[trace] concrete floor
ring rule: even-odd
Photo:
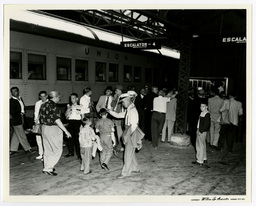
[[[66,158],[62,157],[56,167],[57,176],[49,176],[42,173],[43,165],[41,161],[35,159],[37,153],[30,155],[26,154],[21,150],[16,154],[10,156],[10,195],[154,195],[177,196],[200,195],[198,196],[225,195],[246,195],[246,158],[245,145],[241,143],[235,143],[233,155],[218,151],[211,151],[211,148],[207,147],[208,163],[208,167],[202,167],[191,164],[195,157],[193,146],[183,149],[173,147],[168,143],[161,143],[157,149],[153,149],[148,141],[143,140],[143,148],[136,154],[140,167],[141,173],[133,175],[124,179],[117,179],[116,176],[120,174],[123,163],[121,159],[113,155],[109,165],[110,171],[105,171],[100,167],[98,154],[92,161],[91,169],[94,171],[90,174],[85,176],[80,170],[80,161],[75,157]],[[67,152],[67,148],[63,146],[63,157]]]

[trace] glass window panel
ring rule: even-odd
[[[124,65],[124,82],[131,82],[132,80],[132,66],[128,65]]]
[[[28,79],[41,80],[45,80],[46,78],[46,56],[42,55],[30,54],[28,54]]]
[[[75,80],[78,81],[88,81],[88,61],[86,60],[80,60],[76,59],[75,66]]]
[[[118,82],[118,64],[114,64],[110,63],[109,66],[109,82]]]
[[[72,59],[68,58],[57,57],[57,80],[71,80],[71,60]]]
[[[150,83],[151,85],[152,81],[152,68],[145,68],[145,81],[146,83]]]
[[[134,69],[134,82],[141,82],[141,67],[139,67],[135,66]]]
[[[20,52],[10,52],[10,78],[13,79],[22,79],[22,53]]]
[[[96,62],[96,68],[95,73],[96,71],[95,76],[95,80],[99,82],[105,82],[106,80],[106,63],[102,62]]]
[[[157,85],[160,83],[159,80],[159,76],[160,72],[158,68],[157,70],[156,67],[153,71],[153,83]]]

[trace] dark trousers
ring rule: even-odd
[[[151,124],[152,141],[152,145],[154,148],[158,146],[158,140],[164,124],[165,120],[165,113],[156,112],[154,111],[152,115]]]
[[[68,123],[68,131],[70,132],[71,136],[71,138],[68,138],[67,142],[67,146],[68,148],[69,154],[74,154],[74,148],[75,146],[76,154],[80,159],[80,150],[79,137],[80,127],[82,122],[80,121],[82,120],[69,120]]]
[[[227,146],[227,150],[228,152],[232,152],[233,148],[233,146],[236,136],[237,130],[237,126],[236,126],[232,124],[224,124],[226,125],[221,125],[220,136],[219,142],[219,146],[220,148],[224,148],[225,143],[226,141]]]
[[[196,152],[196,144],[197,130],[197,121],[192,121],[191,119],[190,124],[190,129],[191,143],[195,150]]]
[[[152,141],[151,132],[151,120],[152,114],[151,110],[145,110],[145,139],[149,140],[147,141]]]
[[[141,130],[145,133],[145,111],[142,109],[138,109],[139,119],[139,126]]]

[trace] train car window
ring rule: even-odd
[[[109,66],[109,82],[118,82],[118,64],[116,64],[110,63]]]
[[[154,68],[153,73],[153,84],[154,84],[158,85],[160,83],[159,79],[160,81],[160,70],[156,68]]]
[[[137,83],[141,82],[141,67],[135,66],[134,69],[134,82],[138,82]]]
[[[131,82],[132,80],[132,66],[128,65],[124,65],[124,82]]]
[[[98,82],[105,82],[106,80],[106,63],[104,62],[96,62],[95,76],[95,80]]]
[[[75,81],[88,81],[88,61],[86,60],[80,60],[76,59],[75,64]]]
[[[57,57],[57,80],[71,80],[71,60],[72,59],[68,58]]]
[[[145,68],[145,81],[146,83],[150,83],[151,85],[152,81],[152,68]]]
[[[22,53],[20,52],[10,52],[10,78],[13,79],[22,79]]]
[[[46,80],[46,56],[42,55],[30,54],[28,54],[28,79],[35,80]]]

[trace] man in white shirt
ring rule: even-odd
[[[48,96],[46,91],[40,91],[39,94],[39,98],[40,100],[36,102],[34,112],[34,122],[36,125],[40,125],[39,118],[39,114],[42,103],[43,104],[48,101]],[[42,136],[38,134],[36,134],[36,140],[38,147],[39,156],[36,157],[36,159],[42,159],[43,157],[43,151],[44,153],[43,149]]]
[[[117,118],[125,118],[125,129],[124,134],[131,134],[137,129],[138,125],[139,118],[138,117],[138,113],[136,108],[133,102],[133,98],[127,93],[123,93],[125,94],[120,95],[119,101],[122,102],[123,107],[127,109],[126,112],[117,113],[113,111],[109,110],[109,113],[113,116]],[[138,173],[139,171],[138,165],[135,154],[135,150],[136,148],[134,146],[130,135],[126,135],[128,137],[123,140],[125,145],[124,161],[124,165],[122,170],[121,175],[117,176],[117,178],[123,178],[127,176],[129,176],[133,173]]]
[[[167,107],[166,111],[165,122],[162,131],[162,137],[161,142],[165,142],[166,136],[166,129],[168,129],[168,131],[167,138],[169,143],[171,140],[171,136],[173,133],[174,124],[176,120],[176,116],[177,100],[175,97],[176,94],[172,89],[169,93],[168,91],[167,97],[169,97],[171,98],[169,102],[167,103]]]
[[[220,112],[222,112],[226,110],[229,110],[229,119],[230,123],[228,124],[223,124],[221,127],[219,145],[219,146],[222,150],[224,148],[225,140],[227,144],[227,149],[229,153],[232,153],[233,151],[233,144],[235,140],[238,126],[239,122],[239,116],[241,116],[243,114],[242,103],[236,100],[236,96],[235,94],[231,92],[229,95],[229,100],[224,100],[224,102],[221,108],[220,107]]]
[[[90,114],[91,110],[90,112],[91,100],[91,96],[92,94],[91,87],[89,86],[87,87],[83,90],[84,95],[80,98],[80,105],[82,105],[82,113],[83,117],[88,117],[88,119]]]
[[[162,130],[165,120],[165,116],[167,108],[167,102],[171,101],[170,100],[170,98],[165,97],[165,94],[163,90],[160,90],[158,93],[159,96],[154,98],[153,103],[153,110],[151,122],[152,143],[153,148],[157,148],[158,146],[158,141],[160,133]]]

